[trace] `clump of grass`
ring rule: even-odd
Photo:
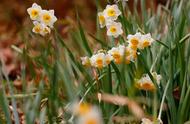
[[[74,45],[69,45],[60,35],[56,30],[56,26],[52,29],[51,36],[48,31],[48,36],[42,37],[34,34],[27,30],[22,37],[25,44],[25,48],[21,49],[15,46],[11,47],[17,52],[22,59],[22,72],[21,79],[23,86],[22,91],[18,92],[13,88],[12,83],[8,78],[6,73],[3,69],[3,62],[2,60],[0,78],[1,82],[0,89],[0,101],[1,111],[4,116],[0,116],[0,123],[12,123],[12,117],[16,124],[22,123],[22,121],[17,108],[20,107],[24,113],[25,122],[28,124],[39,123],[75,123],[75,114],[69,112],[72,103],[78,100],[82,102],[94,104],[99,107],[102,112],[102,116],[104,123],[140,123],[142,118],[149,118],[150,123],[157,123],[182,124],[190,121],[190,106],[189,102],[190,96],[190,60],[190,49],[189,36],[190,20],[189,16],[190,2],[183,0],[168,1],[166,5],[159,5],[154,13],[154,7],[146,9],[145,0],[141,0],[141,14],[138,13],[136,5],[137,1],[134,1],[133,13],[129,8],[128,4],[121,1],[113,2],[109,1],[109,4],[118,6],[121,13],[116,20],[122,24],[123,33],[119,32],[117,37],[114,35],[109,37],[105,35],[105,30],[100,28],[99,24],[97,24],[96,34],[88,33],[84,30],[78,13],[76,13],[77,17],[78,29],[71,32],[69,42]],[[146,34],[151,32],[154,42],[146,48],[141,49],[137,49],[137,58],[129,63],[121,62],[119,65],[116,61],[111,61],[105,66],[100,66],[86,67],[81,63],[80,56],[86,56],[90,57],[99,52],[97,51],[93,52],[96,47],[103,50],[98,51],[105,53],[114,47],[120,44],[129,45],[126,43],[127,35],[139,32]],[[30,56],[31,45],[30,40],[33,39],[39,43],[38,56]],[[141,88],[135,86],[139,79],[149,81],[144,88],[140,83]],[[30,85],[26,77],[27,73],[26,66],[29,65],[30,72],[32,79]],[[160,85],[158,84],[153,72],[161,75]],[[104,7],[100,6],[100,1],[96,0],[98,14]],[[35,69],[36,67],[41,69],[41,75],[36,74]],[[7,86],[10,94],[9,96],[5,93]],[[13,108],[11,113],[10,107]],[[35,80],[37,76],[39,80]]]

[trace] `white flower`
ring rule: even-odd
[[[125,56],[126,64],[129,64],[131,62],[129,61],[134,61],[137,57],[137,51],[128,46],[128,47],[125,48]]]
[[[82,65],[86,66],[90,66],[91,65],[90,60],[90,58],[86,56],[87,57],[81,57]]]
[[[120,22],[111,22],[113,23],[109,23],[107,26],[107,34],[108,36],[112,36],[116,38],[123,33],[122,26]]]
[[[95,67],[100,68],[100,69],[106,66],[107,65],[105,59],[105,54],[103,53],[98,53],[94,55],[90,58],[91,65]]]
[[[156,89],[155,85],[153,83],[148,74],[144,74],[138,81],[137,79],[136,86],[137,88],[143,90],[147,90],[152,91]]]
[[[54,14],[54,10],[48,10],[50,11],[44,10],[42,10],[40,15],[40,19],[41,23],[43,23],[48,26],[52,28],[53,28],[54,23],[58,20],[57,19],[55,15]]]
[[[92,107],[93,106],[87,103],[82,103],[84,102],[80,103],[78,101],[73,103],[72,103],[69,109],[70,112],[74,115],[83,115],[83,116],[87,114],[91,111]]]
[[[141,36],[141,41],[139,47],[139,49],[144,49],[146,47],[150,46],[154,40],[151,36],[150,33],[146,34]]]
[[[137,80],[136,84],[137,88],[144,90],[155,90],[156,88],[154,84],[148,74],[144,74],[139,80]],[[162,77],[160,76],[162,75],[159,75],[155,72],[151,72],[152,75],[157,84],[160,85],[160,81]]]
[[[72,113],[71,114],[75,116],[76,118],[76,124],[103,124],[103,122],[101,112],[97,107],[87,103],[81,102],[81,103],[77,101],[73,103],[69,106],[69,107],[68,111]]]
[[[39,20],[39,16],[41,12],[42,11],[41,6],[40,6],[35,3],[33,3],[32,7],[28,8],[27,11],[30,16],[31,19],[34,20]]]
[[[42,24],[36,21],[33,22],[34,26],[32,30],[34,33],[40,33],[43,29],[43,28]]]
[[[34,26],[32,30],[33,32],[41,35],[44,36],[47,34],[49,34],[51,31],[49,27],[48,27],[44,24],[40,23],[36,21],[32,22],[34,23]]]
[[[136,59],[137,55],[137,51],[130,48],[131,47],[125,47],[124,45],[120,45],[117,47],[113,47],[110,51],[109,49],[108,54],[110,54],[113,58],[113,59],[116,64],[121,64],[125,59],[125,63],[128,64],[132,61],[134,61]]]
[[[98,15],[98,20],[101,28],[105,27],[106,23],[106,20],[104,16],[103,12],[99,12]]]
[[[115,4],[113,5],[107,5],[105,10],[103,12],[106,19],[111,20],[117,20],[118,16],[121,15],[121,11],[119,10],[117,5]]]
[[[33,21],[34,26],[32,30],[33,32],[41,35],[44,36],[48,34],[50,34],[51,30],[50,27],[53,28],[53,24],[55,23],[57,19],[54,14],[54,10],[48,10],[50,11],[45,10],[41,10],[43,9],[38,5],[35,3],[33,3],[32,7],[28,8],[27,11],[30,16],[30,17]]]
[[[79,116],[76,121],[76,124],[103,124],[103,122],[100,111],[96,106],[93,106],[89,112],[87,113],[89,114],[81,115]]]
[[[112,56],[114,60],[115,63],[118,64],[122,63],[124,53],[125,47],[126,46],[121,45],[118,47],[113,47],[110,51],[109,49],[108,54]]]
[[[139,33],[137,33],[133,35],[128,35],[127,37],[128,41],[126,42],[128,42],[130,47],[134,49],[137,49],[138,48],[141,41],[142,34],[138,32]]]
[[[136,48],[140,49],[144,49],[146,47],[150,46],[154,40],[151,36],[150,33],[143,35],[142,34],[138,32],[139,33],[137,33],[133,35],[128,35],[127,39],[128,39],[127,43],[128,42],[130,47],[134,49],[138,49]]]

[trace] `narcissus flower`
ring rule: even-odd
[[[81,57],[82,63],[84,66],[92,66],[100,69],[106,66],[111,63],[111,62],[113,59],[113,57],[111,55],[104,53],[106,51],[101,51],[101,50],[96,54],[92,55],[92,57],[88,58],[90,57]]]
[[[78,104],[78,106],[76,106],[75,110],[74,110],[77,115],[84,115],[89,113],[92,108],[91,109],[92,106],[90,104],[86,103],[82,103]]]
[[[105,10],[103,11],[104,15],[107,20],[113,20],[113,21],[117,20],[118,16],[121,15],[121,12],[116,4],[112,5],[107,5]]]
[[[81,57],[82,65],[87,66],[87,67],[91,66],[90,59],[90,58],[86,56],[87,57]]]
[[[32,30],[33,32],[41,35],[44,36],[47,34],[49,34],[51,31],[49,27],[48,27],[44,24],[40,23],[36,21],[32,22],[34,23],[34,26]]]
[[[42,10],[40,16],[40,21],[46,25],[51,27],[52,29],[54,24],[56,22],[57,20],[57,19],[55,15],[54,14],[54,10],[48,10],[50,11],[46,10]]]
[[[74,123],[79,124],[103,124],[103,122],[101,112],[96,106],[86,103],[82,102],[81,103],[79,102],[74,102],[70,107],[69,111],[76,117],[76,122]]]
[[[128,64],[132,61],[134,61],[137,57],[137,51],[133,49],[132,49],[128,46],[129,47],[125,47],[125,63]]]
[[[143,75],[138,81],[137,79],[136,86],[137,88],[143,90],[150,91],[154,91],[156,88],[149,76],[150,75],[147,74]]]
[[[133,35],[131,35],[131,34],[127,36],[128,41],[126,41],[130,44],[129,45],[131,48],[136,50],[138,47],[141,41],[142,34],[138,32],[139,33],[137,33]]]
[[[112,58],[110,57],[112,56],[107,56],[103,53],[98,53],[94,55],[90,58],[91,65],[100,69],[106,66],[107,64],[108,62],[109,64]]]
[[[42,32],[43,28],[42,24],[36,21],[34,22],[34,26],[32,30],[34,33],[38,33]]]
[[[125,46],[123,45],[118,46],[120,47],[113,47],[110,51],[109,49],[108,54],[112,56],[115,63],[118,64],[122,63],[124,54]]]
[[[144,49],[146,47],[150,46],[154,40],[151,36],[150,33],[146,34],[141,36],[141,41],[139,47],[140,49]]]
[[[30,17],[33,21],[34,26],[32,30],[33,32],[41,35],[44,36],[47,34],[50,34],[51,30],[50,27],[53,28],[53,24],[57,21],[57,19],[54,14],[54,10],[48,10],[50,11],[44,10],[42,10],[40,6],[35,3],[31,6],[33,7],[28,8],[27,11],[30,16]]]
[[[114,36],[112,37],[116,38],[120,35],[123,34],[122,26],[120,22],[112,22],[108,24],[107,27],[107,35],[110,36]]]
[[[149,91],[154,90],[156,89],[156,88],[149,76],[148,74],[144,74],[141,78],[142,79],[137,80],[136,83],[136,87],[142,90],[151,90]],[[159,75],[155,72],[151,72],[152,75],[157,84],[160,85],[160,81],[162,77],[163,76]]]
[[[34,20],[39,20],[39,18],[41,11],[42,11],[41,6],[40,6],[35,3],[33,3],[32,7],[28,8],[27,11],[30,16],[31,19]]]
[[[116,22],[117,19],[120,14],[121,16],[121,12],[116,4],[112,5],[107,5],[103,12],[99,12],[98,14],[98,18],[101,29],[102,28],[106,26],[107,28],[107,35],[110,36],[114,36],[112,37],[116,38],[123,33],[122,26],[120,22]]]
[[[102,119],[101,114],[98,108],[94,106],[92,106],[92,107],[88,113],[83,115],[82,114],[79,116],[78,117],[76,122],[78,123],[76,124],[103,124],[103,123]]]
[[[101,28],[105,27],[106,23],[106,20],[104,15],[103,12],[99,12],[98,15],[98,20]]]
[[[138,32],[139,33],[137,33],[133,35],[128,35],[127,39],[128,39],[127,43],[128,42],[130,47],[134,49],[138,49],[136,48],[140,49],[143,49],[151,45],[154,40],[151,36],[150,33],[143,35],[142,34]]]

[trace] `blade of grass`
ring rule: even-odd
[[[108,48],[110,49],[111,47],[109,45],[98,39],[96,37],[89,33],[89,34],[92,38],[103,46],[103,47]]]
[[[158,43],[162,45],[168,49],[170,48],[164,43],[158,40],[156,40],[157,42]]]
[[[5,90],[3,82],[3,77],[0,69],[0,84],[1,82],[0,87],[0,105],[2,109],[3,113],[4,112],[6,120],[8,124],[11,124],[10,111],[9,112],[8,102],[7,98],[5,96],[5,92],[4,88]]]
[[[2,73],[5,77],[6,81],[8,85],[9,91],[11,96],[15,95],[14,94],[12,87],[12,85],[10,81],[7,73],[6,72],[5,68],[5,64],[3,60],[1,58],[1,62],[2,66],[1,69]],[[18,115],[16,102],[14,98],[11,98],[11,100],[13,108],[13,113],[15,121],[16,124],[20,124],[19,117]]]
[[[93,55],[92,54],[92,52],[88,44],[88,42],[85,35],[83,28],[80,21],[79,15],[77,9],[76,12],[77,20],[79,27],[80,34],[81,36],[82,42],[89,56]]]

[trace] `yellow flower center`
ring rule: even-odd
[[[156,89],[153,83],[151,82],[138,82],[134,85],[139,89],[144,90],[154,91]]]
[[[107,12],[108,16],[112,17],[116,15],[116,13],[114,9],[112,8],[110,8],[110,10],[109,8]]]
[[[115,26],[111,26],[110,28],[110,32],[115,33],[117,30]]]
[[[146,82],[142,83],[142,84],[141,88],[144,90],[151,90],[149,91],[155,90],[155,87],[153,83],[151,82]]]
[[[33,18],[38,16],[39,15],[39,11],[37,9],[33,9],[31,12],[31,15]]]
[[[91,109],[90,105],[89,105],[85,103],[81,103],[79,106],[79,111],[77,112],[81,115],[87,114],[90,110]]]
[[[96,63],[98,68],[102,68],[103,66],[103,59],[99,57],[99,58],[96,59]]]
[[[89,119],[84,123],[87,124],[98,124],[97,120],[93,118]]]
[[[99,18],[100,23],[103,24],[105,23],[105,19],[103,15],[100,15]]]
[[[47,23],[51,20],[51,16],[48,14],[44,14],[43,16],[43,20],[46,24]]]
[[[119,52],[114,52],[112,55],[116,63],[119,64],[121,63],[121,56]]]
[[[34,28],[34,30],[36,33],[40,33],[41,29],[42,28],[38,25],[37,24]]]
[[[147,40],[146,39],[143,43],[143,47],[148,47],[150,44],[151,43]]]
[[[132,45],[137,46],[139,42],[140,41],[136,38],[132,38],[130,41]]]

